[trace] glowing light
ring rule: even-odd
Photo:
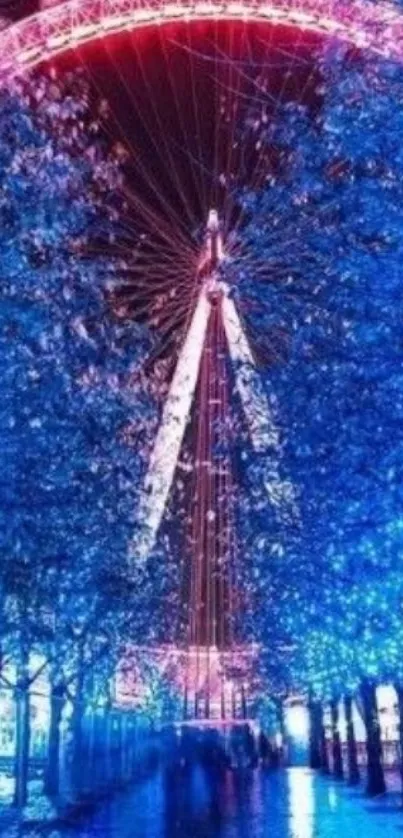
[[[238,16],[246,15],[247,13],[242,3],[234,2],[232,3],[228,3],[226,8],[229,14],[230,15],[234,15]]]
[[[313,789],[313,777],[311,773],[300,769],[291,769],[287,775],[287,779],[289,786],[290,816],[290,834],[295,838],[313,838],[314,832],[314,819],[315,807]]]
[[[48,49],[52,50],[53,48],[57,49],[62,46],[68,42],[69,37],[67,33],[64,33],[60,35],[55,35],[48,39],[47,44]]]
[[[301,742],[308,742],[309,726],[309,717],[306,707],[301,703],[295,704],[295,703],[285,707],[285,726],[289,737]]]
[[[82,25],[75,27],[74,32],[74,37],[79,41],[83,39],[83,37],[90,37],[94,34],[96,30],[93,23],[90,24]]]
[[[215,4],[200,2],[195,4],[194,10],[196,16],[201,15],[203,16],[212,14],[213,11],[216,15],[220,7],[215,6]]]
[[[382,738],[385,741],[398,740],[399,736],[399,717],[397,708],[398,706],[398,699],[395,688],[391,685],[380,685],[377,689],[377,700]]]
[[[190,14],[192,10],[192,6],[178,6],[177,4],[167,3],[164,8],[163,12],[166,17],[183,17],[184,13]]]
[[[252,21],[263,21],[312,31],[324,36],[335,36],[356,46],[368,48],[385,57],[399,59],[403,58],[403,12],[390,3],[370,4],[357,0],[347,3],[329,4],[328,0],[319,0],[313,5],[311,0],[288,0],[287,5],[279,0],[262,3],[251,0],[223,3],[193,1],[185,4],[151,0],[146,4],[140,4],[140,0],[85,0],[80,3],[80,15],[84,23],[77,25],[77,0],[68,0],[42,9],[37,13],[21,20],[4,29],[0,34],[0,75],[13,75],[22,65],[31,67],[72,47],[92,40],[112,30],[134,29],[151,22],[160,23],[181,19],[185,21],[195,19],[229,20],[242,18]]]

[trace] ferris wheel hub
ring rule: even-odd
[[[205,291],[208,302],[212,305],[216,305],[222,301],[223,297],[227,296],[229,292],[229,286],[225,282],[221,280],[216,276],[213,275],[206,280],[205,287]]]

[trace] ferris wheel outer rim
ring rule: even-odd
[[[243,21],[290,27],[346,42],[360,49],[366,49],[391,60],[403,60],[403,12],[390,2],[378,5],[364,0],[271,0],[159,0],[68,0],[47,7],[4,28],[0,33],[0,82],[23,73],[76,47],[126,30],[131,31],[142,28],[169,24],[202,21]]]

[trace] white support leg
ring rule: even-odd
[[[231,357],[234,364],[237,388],[241,399],[249,429],[251,439],[254,449],[258,452],[263,452],[270,448],[278,449],[280,443],[279,434],[270,405],[262,389],[259,376],[256,370],[254,358],[233,301],[229,296],[223,296],[223,321]]]
[[[143,491],[139,506],[138,519],[140,530],[139,536],[131,542],[130,555],[133,561],[145,561],[153,548],[168,499],[196,387],[203,346],[210,310],[210,305],[203,288],[202,290],[185,341],[178,360],[152,453]]]
[[[280,476],[280,464],[281,446],[280,437],[271,406],[262,388],[251,349],[234,303],[228,295],[223,296],[223,321],[231,358],[234,364],[236,384],[242,403],[253,447],[257,453],[267,453],[268,457],[266,477],[264,484],[271,504],[279,511],[280,515],[294,518],[299,517],[294,488],[291,482],[282,480]]]

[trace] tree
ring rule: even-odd
[[[0,156],[1,274],[0,361],[4,374],[2,386],[0,463],[1,552],[0,587],[3,655],[17,663],[17,779],[16,803],[25,804],[29,747],[29,690],[34,676],[29,665],[35,652],[49,668],[52,693],[52,713],[47,788],[57,794],[57,768],[60,714],[69,689],[78,707],[83,697],[83,672],[87,680],[98,659],[106,660],[109,675],[118,657],[119,630],[136,612],[135,572],[131,585],[127,583],[127,547],[134,525],[136,504],[145,467],[150,436],[157,414],[155,392],[141,369],[152,344],[146,326],[118,320],[109,306],[108,288],[124,265],[108,247],[108,238],[119,235],[122,173],[120,159],[107,147],[100,131],[99,115],[82,76],[66,74],[62,78],[43,76],[19,83],[0,97]],[[131,631],[140,623],[133,617]]]
[[[379,754],[379,734],[374,734],[374,689],[377,682],[394,676],[401,635],[402,576],[401,565],[400,512],[402,485],[399,467],[402,446],[401,329],[399,321],[402,302],[400,272],[403,244],[401,215],[403,162],[401,146],[403,78],[401,67],[344,51],[327,51],[323,60],[320,102],[310,110],[293,103],[285,107],[277,120],[268,126],[261,122],[261,140],[268,152],[269,165],[264,187],[238,196],[245,214],[240,236],[240,255],[230,268],[237,281],[234,291],[252,328],[270,335],[273,361],[264,372],[268,392],[274,392],[280,407],[286,438],[284,464],[299,490],[303,535],[281,567],[268,552],[258,560],[263,582],[270,578],[270,598],[263,621],[262,638],[285,633],[293,650],[287,677],[320,698],[335,699],[360,689],[364,699],[368,738],[369,790],[372,794],[384,790]],[[281,605],[273,622],[273,592],[278,591]],[[262,537],[256,524],[256,543]]]

